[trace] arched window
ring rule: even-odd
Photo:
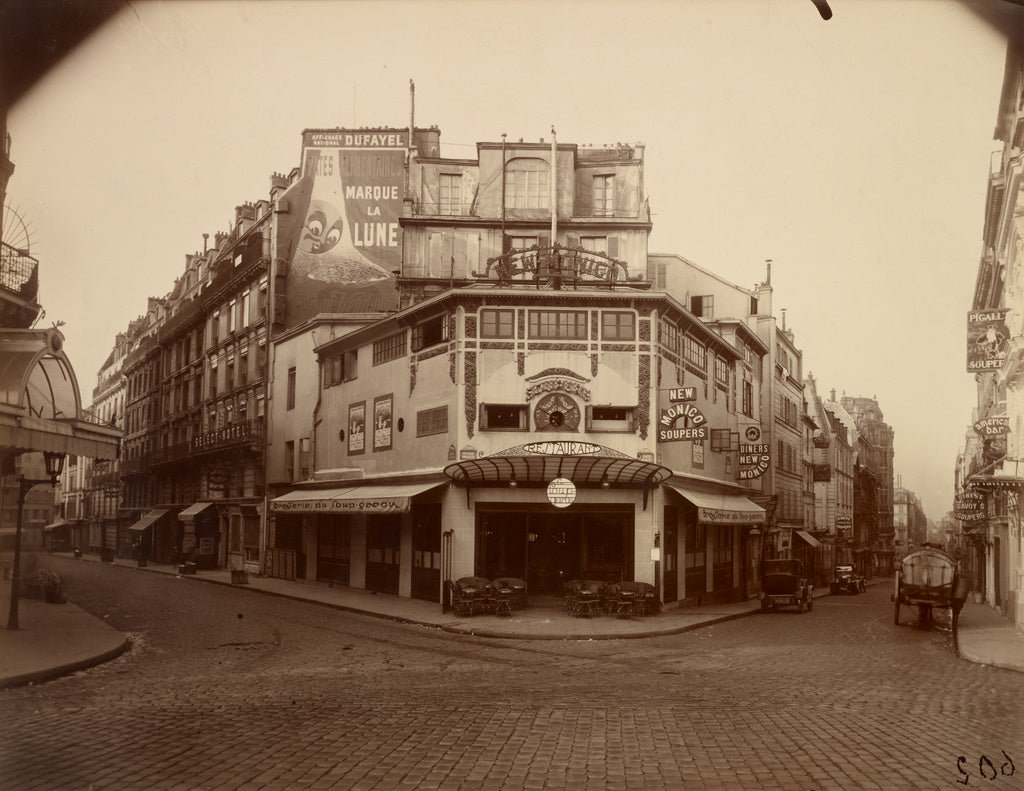
[[[510,210],[521,209],[549,209],[550,202],[549,165],[545,160],[533,158],[520,158],[509,161],[506,166],[505,197],[506,208]]]

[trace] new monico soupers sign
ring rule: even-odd
[[[696,398],[696,388],[688,387],[669,390],[669,399],[674,402],[669,408],[662,410],[659,422],[658,442],[694,441],[707,439],[707,419],[692,401]],[[675,425],[682,418],[682,426]]]

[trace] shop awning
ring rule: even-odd
[[[793,533],[806,543],[809,547],[816,548],[821,546],[821,542],[816,539],[806,531],[802,530],[793,530]]]
[[[65,520],[60,520],[51,524],[44,526],[44,532],[49,532],[61,528],[66,527],[69,523]]]
[[[675,485],[665,485],[698,508],[698,522],[717,524],[762,524],[765,520],[765,509],[757,505],[741,495],[700,491]]]
[[[556,478],[567,478],[577,486],[642,487],[655,486],[670,477],[671,470],[650,460],[636,458],[611,448],[588,442],[555,440],[534,442],[504,450],[488,456],[468,458],[446,466],[444,472],[455,484],[468,486],[517,485],[546,485]]]
[[[149,511],[136,522],[129,526],[129,530],[141,532],[150,527],[168,512],[167,509],[154,509]]]
[[[197,502],[180,512],[178,516],[179,520],[189,524],[193,522],[196,516],[205,510],[215,505],[210,502]]]
[[[325,489],[308,489],[294,490],[270,500],[270,510],[274,513],[321,513],[328,514],[351,513],[403,513],[410,510],[412,498],[444,486],[447,482],[432,481],[423,483],[405,484],[372,484]]]

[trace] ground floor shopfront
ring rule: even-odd
[[[446,582],[467,576],[524,579],[530,597],[561,597],[563,583],[578,578],[603,582],[638,581],[654,584],[663,603],[697,604],[755,596],[763,510],[730,487],[697,487],[680,480],[668,486],[639,487],[583,486],[574,489],[571,501],[551,498],[548,487],[515,484],[460,486],[446,478],[412,481],[335,481],[297,487],[270,498],[265,572],[271,576],[350,586],[445,604]]]

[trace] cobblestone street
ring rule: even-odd
[[[662,638],[579,642],[490,640],[345,613],[241,590],[92,564],[79,564],[69,582],[77,603],[133,636],[133,648],[118,660],[64,679],[1,692],[0,787],[7,789],[605,789],[859,789],[1024,788],[1024,717],[1021,674],[959,661],[948,624],[927,631],[912,625],[893,626],[889,586],[875,585],[862,595],[824,597],[806,614],[794,610],[754,615],[701,630]]]

